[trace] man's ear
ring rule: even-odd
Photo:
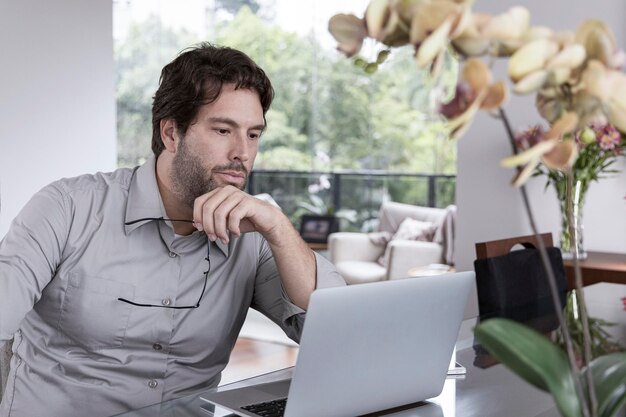
[[[166,149],[166,151],[170,152],[175,153],[178,147],[178,143],[180,139],[177,128],[176,123],[173,119],[162,119],[160,122],[160,132],[163,143]]]

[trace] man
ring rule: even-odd
[[[332,266],[308,248],[280,210],[243,192],[265,125],[265,116],[274,95],[270,81],[251,59],[239,51],[204,44],[183,53],[164,68],[153,105],[153,158],[140,167],[56,181],[38,192],[18,215],[0,246],[0,345],[14,337],[10,377],[0,407],[0,416],[106,416],[217,386],[249,306],[257,308],[282,327],[293,340],[299,338],[310,293],[316,288],[345,284]]]

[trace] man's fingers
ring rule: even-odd
[[[236,206],[230,213],[228,219],[228,227],[231,232],[237,236],[239,236],[243,233],[249,232],[255,230],[254,226],[247,218],[252,215],[252,200],[246,199]]]
[[[196,199],[194,203],[193,219],[197,229],[205,232],[211,241],[219,239],[226,244],[229,240],[231,233],[237,237],[246,232],[257,231],[264,235],[272,230],[277,219],[274,207],[252,196],[233,186],[226,186],[214,190]]]
[[[226,193],[222,192],[224,188],[216,188],[210,192],[196,198],[194,202],[193,217],[194,223],[198,229],[198,230],[203,231],[207,234],[210,240],[215,241],[217,238],[214,227],[213,220],[213,212],[222,200],[230,194],[227,190]]]
[[[239,224],[246,215],[249,209],[241,209],[237,210],[233,220],[230,220],[234,209],[241,204],[253,198],[237,188],[230,186],[218,188],[204,195],[197,198],[194,203],[194,223],[198,230],[204,231],[212,242],[219,239],[226,244],[229,240],[229,231],[238,236],[241,232]]]
[[[213,220],[213,233],[224,243],[228,243],[229,239],[229,231],[235,232],[238,236],[239,233],[238,220],[235,229],[231,225],[230,218],[237,209],[238,206],[241,205],[245,198],[245,194],[241,193],[232,193],[227,196],[213,209],[209,204],[205,204],[204,212],[203,216],[205,219],[212,216]]]
[[[198,197],[194,200],[193,215],[194,226],[200,231],[204,231],[203,216],[203,208],[205,204],[219,189],[215,189],[210,192],[205,194]]]

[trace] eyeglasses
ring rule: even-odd
[[[118,300],[135,306],[144,307],[153,307],[175,309],[194,309],[199,307],[205,291],[207,285],[209,273],[211,268],[210,255],[210,246],[207,242],[207,255],[205,259],[208,263],[208,269],[204,273],[204,281],[201,293],[199,298],[195,305],[185,306],[176,306],[162,305],[148,304],[136,303],[132,301],[128,300],[124,298],[118,298]],[[128,222],[125,222],[125,225],[129,225],[140,222],[145,221],[163,221],[180,222],[195,223],[190,220],[183,220],[171,219],[160,217],[158,218],[143,218]]]

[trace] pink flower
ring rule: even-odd
[[[531,148],[537,144],[545,139],[545,133],[543,127],[540,125],[536,125],[526,130],[518,133],[517,132],[515,139],[516,147],[521,150],[525,150]]]
[[[618,147],[621,141],[621,136],[618,130],[610,124],[605,124],[607,125],[596,127],[595,125],[593,128],[596,133],[597,142],[603,150],[613,150]]]

